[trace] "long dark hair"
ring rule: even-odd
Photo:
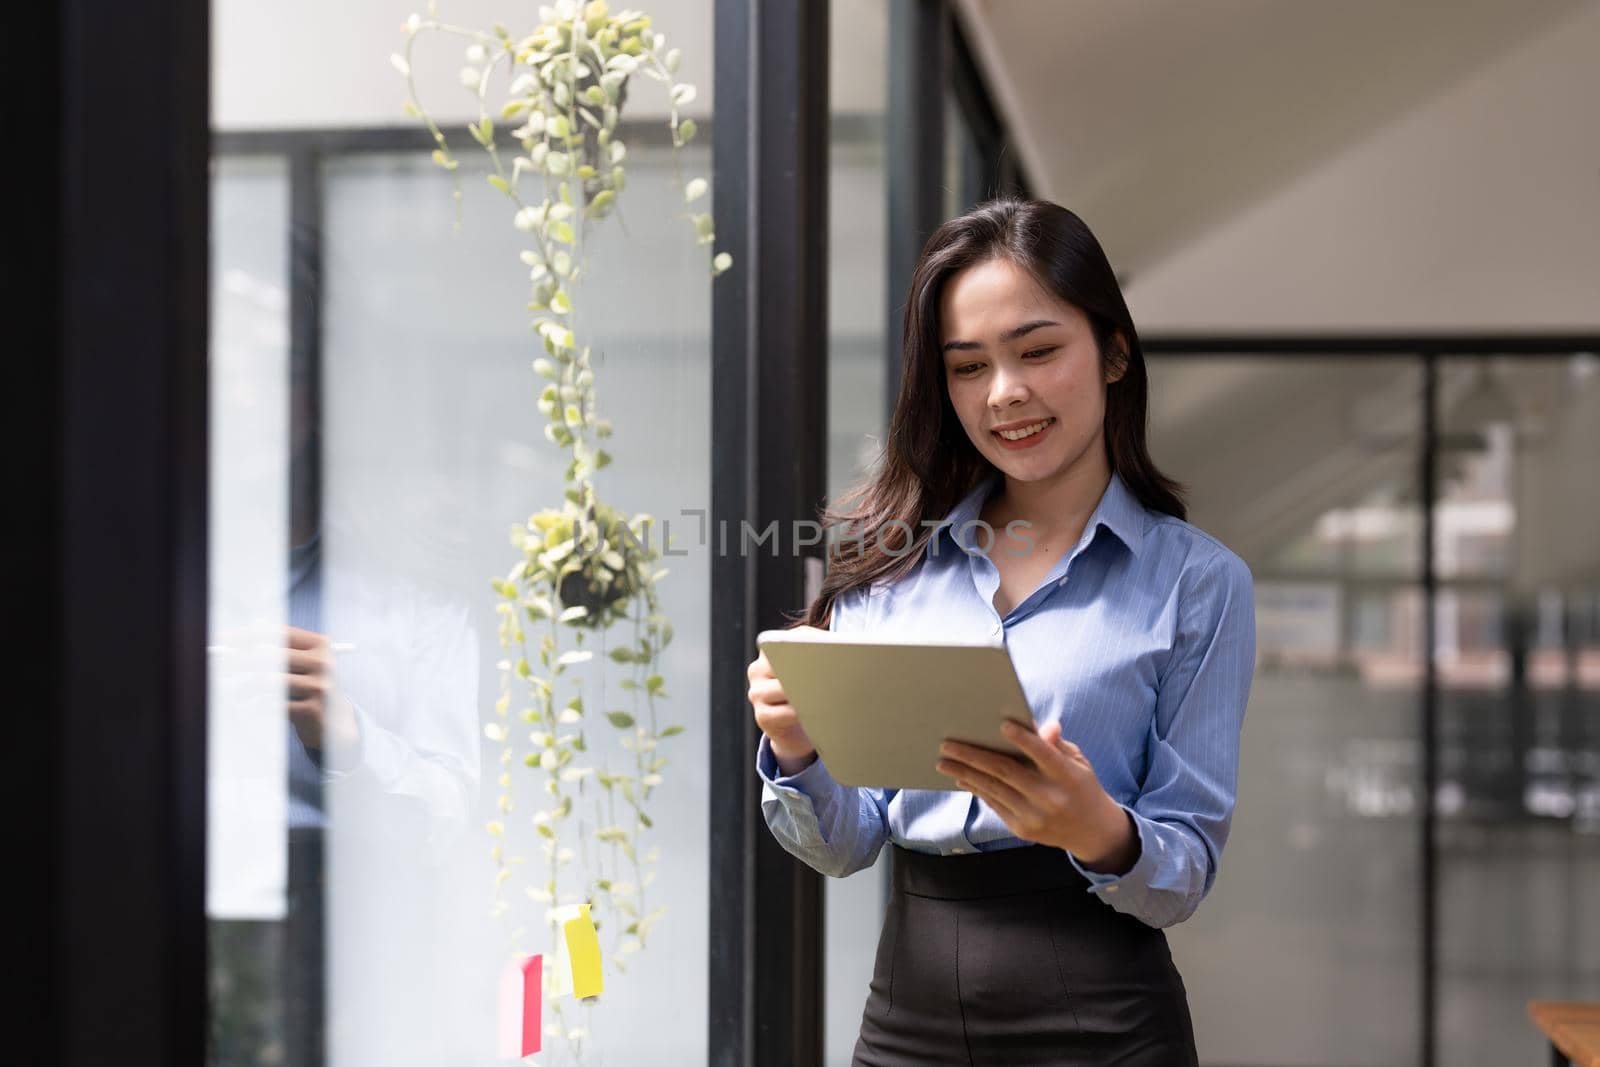
[[[886,444],[874,473],[822,511],[821,522],[831,532],[829,565],[819,593],[804,613],[803,624],[826,628],[833,602],[841,594],[881,579],[896,581],[916,566],[934,529],[923,521],[937,522],[996,468],[971,444],[951,404],[945,382],[939,309],[943,286],[959,271],[992,258],[1005,256],[1030,273],[1047,291],[1082,310],[1089,319],[1100,356],[1101,372],[1120,371],[1120,377],[1106,387],[1105,439],[1110,467],[1147,508],[1185,519],[1184,487],[1156,470],[1146,445],[1148,380],[1141,346],[1118,282],[1099,242],[1078,215],[1048,200],[994,199],[942,225],[925,244],[912,278],[904,318],[901,382]]]

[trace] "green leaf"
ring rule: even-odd
[[[641,811],[638,814],[639,821],[647,828],[653,828],[653,823],[645,813]]]
[[[620,664],[634,662],[634,654],[629,648],[623,647],[619,647],[611,650],[608,654],[612,661]]]
[[[697,125],[693,119],[683,119],[678,126],[678,143],[681,145],[686,144],[696,136],[697,132]]]
[[[572,226],[567,221],[557,221],[550,226],[550,235],[554,239],[568,245],[575,245],[575,236]]]
[[[685,729],[682,725],[674,724],[663,729],[658,736],[661,738],[665,738],[677,735],[683,733]]]
[[[492,174],[487,176],[487,182],[503,193],[510,194],[510,185],[504,178],[497,174]]]
[[[634,718],[626,712],[618,710],[606,712],[608,719],[612,725],[620,729],[625,729],[633,726],[635,722]]]
[[[651,674],[646,681],[646,688],[648,693],[655,694],[660,692],[664,686],[664,678],[658,674]]]

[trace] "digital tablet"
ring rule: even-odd
[[[879,788],[956,790],[955,779],[936,771],[940,744],[947,738],[1026,758],[1022,750],[1005,738],[1000,727],[1007,718],[1032,727],[1033,717],[1005,646],[996,644],[932,643],[806,629],[762,631],[756,640],[831,776],[841,784]]]

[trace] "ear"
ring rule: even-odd
[[[1126,337],[1121,330],[1117,330],[1109,341],[1104,359],[1106,384],[1112,384],[1123,379],[1129,365],[1129,348]]]

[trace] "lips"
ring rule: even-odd
[[[992,429],[991,432],[1007,441],[1019,441],[1027,439],[1042,431],[1054,421],[1053,417],[1046,417],[1038,420],[1013,422]]]

